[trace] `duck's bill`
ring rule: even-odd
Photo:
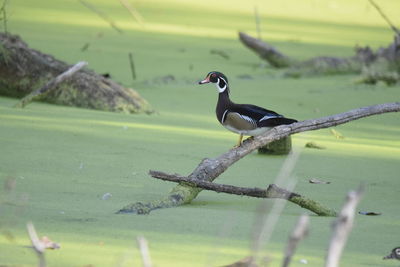
[[[199,84],[203,84],[210,83],[209,77],[208,77],[203,80],[199,82]]]

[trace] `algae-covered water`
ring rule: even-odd
[[[25,225],[29,221],[33,222],[40,236],[46,236],[61,244],[61,249],[46,252],[47,266],[142,266],[135,238],[142,235],[148,240],[152,260],[155,266],[219,266],[236,261],[249,255],[252,229],[260,200],[203,191],[191,205],[156,211],[144,216],[114,213],[124,206],[135,201],[149,201],[163,197],[175,185],[150,178],[147,173],[150,169],[188,175],[204,157],[215,157],[225,152],[235,144],[237,137],[219,125],[214,114],[217,93],[213,86],[198,86],[197,82],[212,70],[219,70],[229,77],[233,101],[256,104],[300,120],[338,113],[363,106],[399,100],[400,86],[388,87],[380,84],[372,86],[354,84],[355,75],[308,77],[297,79],[282,78],[279,73],[266,66],[237,40],[237,30],[256,35],[253,12],[255,4],[261,16],[262,37],[289,55],[299,59],[323,55],[352,56],[354,45],[370,45],[374,48],[391,42],[393,34],[379,15],[366,1],[277,1],[273,3],[252,1],[130,1],[144,19],[144,27],[137,23],[118,1],[91,1],[99,9],[107,14],[124,33],[118,33],[94,13],[77,1],[29,1],[15,0],[8,3],[8,31],[21,35],[31,47],[53,55],[72,64],[82,60],[88,61],[90,67],[100,73],[110,73],[113,79],[137,90],[158,111],[151,115],[130,115],[58,106],[35,102],[22,109],[12,108],[18,99],[0,97],[0,181],[5,185],[0,194],[0,266],[37,266],[37,258],[31,248]],[[380,216],[356,216],[355,224],[342,258],[342,266],[396,266],[396,262],[381,260],[393,248],[400,245],[399,179],[400,147],[400,114],[394,113],[365,118],[335,128],[344,138],[338,140],[329,129],[293,135],[293,147],[300,148],[311,140],[326,149],[303,149],[292,176],[298,182],[294,190],[337,210],[341,207],[347,192],[363,183],[367,188],[357,211],[380,212]],[[268,243],[263,246],[263,253],[271,259],[271,266],[280,266],[287,238],[299,215],[304,213],[311,214],[310,234],[299,246],[291,266],[323,266],[333,218],[316,216],[288,202]],[[262,187],[274,181],[286,157],[280,156],[262,156],[254,153],[241,160],[225,172],[216,182],[251,187]],[[400,8],[398,1],[383,1],[381,6],[396,24],[400,25],[397,12]],[[128,57],[130,52],[134,55],[137,79],[132,80]],[[309,184],[310,177],[330,181],[329,185]],[[212,49],[225,51],[230,59],[211,53]],[[88,43],[88,50],[80,51]]]

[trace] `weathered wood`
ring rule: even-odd
[[[213,159],[204,158],[188,177],[190,179],[212,182],[214,180],[233,164],[258,148],[271,142],[293,134],[308,131],[331,127],[342,124],[365,117],[384,113],[400,111],[400,101],[393,103],[387,103],[359,108],[335,115],[314,119],[302,121],[288,125],[283,125],[275,127],[262,135],[244,141],[240,147],[234,148]],[[182,184],[175,187],[165,198],[146,203],[139,202],[127,205],[118,211],[118,213],[137,213],[139,214],[148,213],[152,210],[157,209],[177,206],[189,203],[201,192],[201,188],[191,186],[186,184]],[[294,196],[290,201],[304,207],[312,204],[320,209],[325,207],[318,207],[319,204],[312,200]]]
[[[271,45],[258,39],[244,33],[239,32],[239,38],[245,46],[252,50],[257,54],[263,59],[270,63],[273,67],[280,68],[288,67],[293,64],[291,59],[279,51]]]
[[[150,113],[152,110],[148,102],[144,99],[133,89],[127,88],[88,69],[84,68],[75,73],[73,79],[69,79],[58,86],[44,96],[38,99],[50,103],[96,109],[110,111],[133,113],[142,112]],[[21,38],[15,35],[0,33],[0,95],[22,98],[43,85],[71,67],[69,65],[51,56],[30,48]]]
[[[39,96],[43,96],[70,77],[82,68],[87,65],[87,62],[79,62],[66,71],[51,80],[38,90],[32,92],[26,96],[19,102],[14,106],[17,107],[23,108],[37,97]]]
[[[350,191],[347,196],[346,200],[338,216],[333,225],[333,231],[331,239],[329,245],[325,265],[325,267],[338,267],[339,265],[341,255],[348,238],[353,226],[354,218],[355,214],[355,210],[363,194],[364,189],[361,187],[356,191]]]

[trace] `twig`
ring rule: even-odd
[[[7,33],[7,15],[6,8],[8,1],[9,0],[4,0],[3,3],[3,4],[0,9],[1,14],[2,12],[3,17],[2,17],[4,28],[4,32]]]
[[[259,40],[262,40],[261,33],[261,22],[259,14],[257,5],[255,5],[254,8],[255,21],[257,34]]]
[[[369,0],[369,1],[379,13],[382,17],[389,25],[394,32],[398,35],[400,36],[400,32],[399,29],[397,29],[387,16],[385,14],[379,6],[379,5],[376,4],[374,0]]]
[[[130,67],[133,81],[134,80],[136,80],[136,75],[134,62],[132,53],[129,53],[129,57]]]
[[[357,191],[350,191],[347,196],[346,200],[340,212],[338,217],[333,225],[333,231],[328,250],[326,260],[325,267],[335,267],[339,266],[340,258],[344,247],[347,241],[350,232],[351,232],[353,224],[355,214],[355,210],[364,192],[364,189],[361,185]]]
[[[34,100],[34,98],[47,93],[51,90],[55,88],[61,83],[88,64],[89,63],[85,62],[81,61],[76,64],[61,74],[51,80],[38,90],[32,92],[20,100],[15,106],[16,107],[22,108]]]
[[[97,8],[93,5],[88,2],[83,0],[79,0],[79,2],[89,9],[95,13],[101,18],[105,21],[114,29],[119,33],[123,33],[123,31],[119,28],[118,28],[113,20],[106,15],[107,14],[103,12]]]
[[[144,27],[144,22],[143,18],[137,10],[126,0],[119,0],[119,1],[128,11],[135,20],[143,27]]]
[[[45,248],[44,244],[39,240],[37,233],[32,222],[28,222],[27,224],[27,228],[28,232],[32,245],[33,248],[37,255],[39,259],[39,267],[44,267],[46,266],[45,255],[44,257]]]
[[[143,267],[151,267],[152,265],[149,251],[148,244],[147,240],[142,236],[138,236],[137,238],[137,242],[141,256],[143,265]]]
[[[302,214],[299,218],[294,229],[289,238],[285,252],[284,262],[283,262],[282,266],[285,267],[289,266],[292,256],[293,256],[299,242],[305,238],[308,234],[309,230],[309,219],[308,215],[307,215]]]

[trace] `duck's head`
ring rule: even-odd
[[[228,90],[229,93],[228,80],[225,75],[220,72],[214,71],[212,71],[208,73],[205,79],[199,82],[199,84],[213,83],[217,85],[216,86],[218,90],[219,93],[221,93],[227,90]]]

